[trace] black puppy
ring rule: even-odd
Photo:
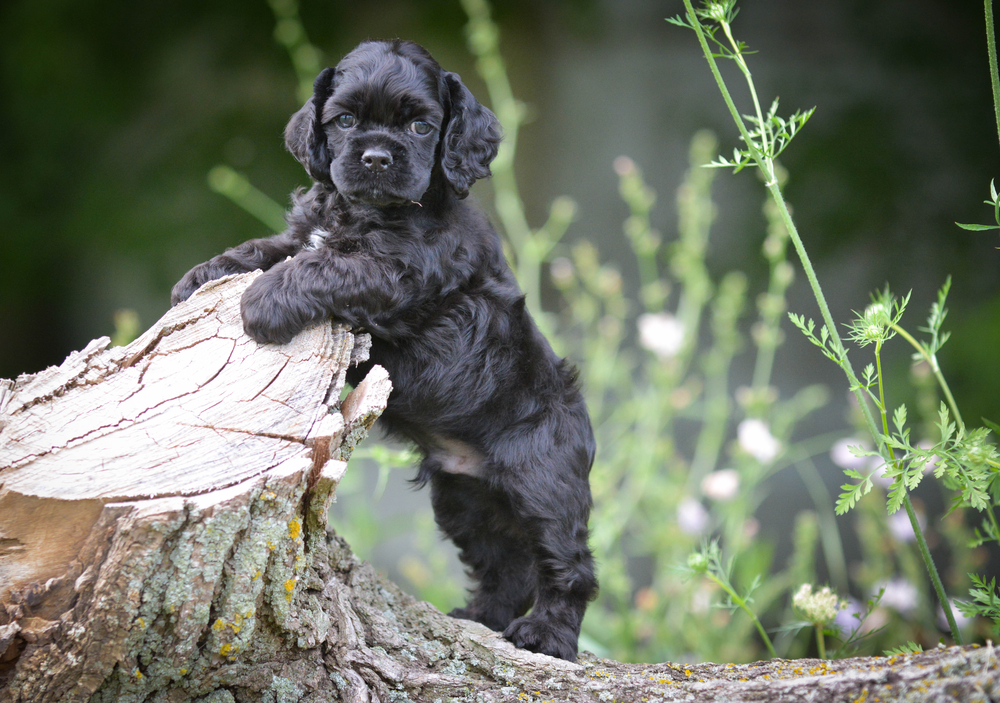
[[[374,362],[386,368],[394,387],[380,423],[390,434],[414,442],[424,455],[415,482],[430,483],[437,524],[454,541],[477,583],[466,606],[450,614],[484,623],[520,647],[575,660],[581,619],[597,588],[587,528],[591,499],[588,477],[594,454],[592,427],[571,366],[556,356],[531,319],[496,234],[480,211],[463,201],[474,181],[487,176],[501,137],[496,117],[476,100],[455,74],[444,71],[420,45],[398,41],[364,43],[316,78],[313,98],[293,116],[285,132],[287,147],[316,182],[308,192],[295,192],[286,232],[267,239],[251,240],[190,270],[173,289],[172,303],[187,299],[202,283],[225,275],[263,269],[264,273],[244,292],[241,309],[246,332],[259,343],[285,343],[305,327],[331,318],[372,334],[370,361],[347,377],[356,384]]]

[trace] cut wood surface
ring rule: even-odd
[[[341,404],[346,368],[367,357],[367,337],[326,323],[305,331],[287,345],[258,345],[242,333],[239,298],[256,273],[209,283],[127,347],[111,348],[107,339],[96,340],[55,368],[0,384],[0,703],[57,701],[317,703],[321,701],[676,701],[1000,700],[997,658],[992,647],[949,648],[893,658],[775,661],[750,664],[621,664],[584,654],[576,664],[520,650],[482,626],[448,617],[405,594],[358,559],[327,523],[329,507],[351,451],[385,407],[392,383],[377,365]]]

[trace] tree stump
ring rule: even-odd
[[[366,337],[329,324],[307,329],[286,346],[258,345],[242,333],[239,298],[256,273],[210,282],[127,347],[109,348],[107,338],[96,340],[56,368],[0,384],[0,703],[82,702],[225,703],[249,701],[275,703],[442,701],[677,701],[998,700],[998,663],[992,646],[943,649],[900,657],[760,662],[748,665],[620,664],[584,654],[576,664],[520,650],[479,624],[453,619],[405,594],[358,559],[327,523],[329,507],[351,451],[385,407],[392,384],[379,366],[341,402],[347,367],[367,357]]]

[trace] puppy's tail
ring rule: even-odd
[[[423,489],[435,474],[442,469],[440,461],[434,460],[427,456],[419,465],[417,474],[409,481],[415,490]]]

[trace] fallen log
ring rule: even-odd
[[[341,402],[347,367],[367,357],[366,337],[326,323],[308,330],[287,345],[257,345],[241,332],[239,297],[255,273],[210,283],[128,346],[111,348],[106,338],[95,341],[57,367],[12,381],[0,379],[0,703],[63,701],[182,703],[365,701],[675,701],[1000,700],[999,666],[992,647],[952,648],[889,658],[777,661],[748,664],[622,664],[584,654],[575,664],[518,649],[477,623],[453,619],[407,595],[357,558],[327,523],[329,507],[351,451],[384,408],[392,385],[379,366]]]

